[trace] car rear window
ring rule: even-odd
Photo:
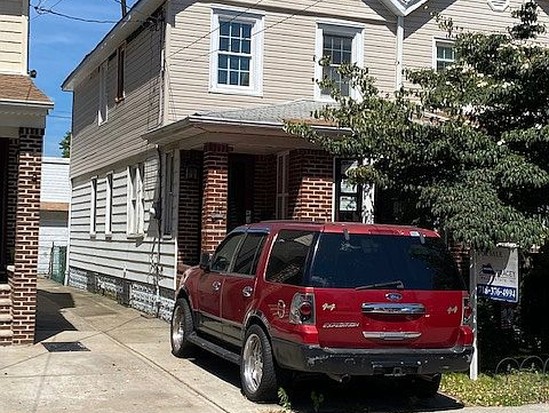
[[[432,237],[359,234],[344,234],[322,233],[319,238],[318,246],[309,275],[309,285],[316,287],[337,288],[358,288],[362,289],[399,288],[410,290],[465,290],[465,285],[454,260],[443,241],[439,238]]]

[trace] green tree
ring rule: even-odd
[[[64,158],[69,158],[70,156],[70,152],[72,135],[71,131],[67,131],[62,139],[59,144],[59,147],[61,151],[63,159]]]
[[[543,243],[548,234],[546,217],[549,208],[549,49],[536,43],[536,36],[544,32],[544,27],[537,23],[537,6],[529,1],[513,13],[520,22],[505,33],[488,34],[464,31],[454,27],[452,20],[438,19],[455,41],[457,61],[441,72],[427,69],[408,72],[407,77],[413,87],[400,90],[390,97],[381,95],[368,71],[353,65],[340,66],[339,71],[359,93],[362,98],[357,100],[343,96],[333,87],[331,93],[336,103],[314,114],[339,127],[337,136],[322,135],[306,124],[287,124],[287,130],[319,145],[336,156],[371,158],[371,163],[353,170],[352,177],[358,183],[374,183],[399,194],[399,199],[408,200],[408,218],[413,223],[431,226],[450,234],[453,240],[478,248],[491,248],[498,242],[516,242],[525,247]],[[329,80],[322,80],[321,87],[331,86]]]

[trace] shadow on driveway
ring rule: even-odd
[[[346,384],[341,384],[322,375],[314,376],[310,375],[297,377],[286,391],[289,404],[294,412],[303,413],[313,413],[317,407],[319,413],[374,413],[437,412],[463,409],[464,405],[451,398],[439,393],[436,397],[429,399],[420,399],[406,393],[406,388],[402,384],[388,378],[356,377]],[[239,367],[236,365],[198,349],[195,357],[189,361],[234,386],[240,389]],[[319,401],[321,396],[324,400],[315,405],[313,398]]]
[[[69,322],[64,317],[61,310],[67,308],[74,308],[74,301],[71,293],[55,293],[38,288],[37,293],[37,300],[36,323],[35,337],[34,342],[38,343],[64,331],[76,331],[77,329]]]

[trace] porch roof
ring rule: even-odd
[[[22,104],[37,105],[49,107],[53,107],[53,102],[37,87],[29,76],[9,74],[0,74],[0,104]]]
[[[262,154],[274,153],[292,149],[307,148],[317,148],[313,145],[300,137],[287,134],[284,130],[285,121],[300,121],[308,123],[316,129],[325,133],[337,133],[337,128],[322,119],[314,119],[313,111],[323,109],[328,103],[309,100],[298,100],[280,104],[234,110],[226,110],[203,112],[198,112],[181,120],[159,128],[144,135],[144,139],[153,144],[166,145],[178,143],[179,147],[183,149],[201,149],[204,143],[213,141],[232,145],[237,152]]]

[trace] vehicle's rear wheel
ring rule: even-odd
[[[240,367],[240,373],[242,389],[245,396],[252,401],[261,402],[267,402],[276,400],[277,390],[277,381],[275,364],[273,358],[271,345],[267,336],[262,328],[257,325],[252,325],[246,332],[242,353]]]
[[[171,324],[171,340],[172,354],[177,357],[182,358],[190,356],[193,349],[193,344],[188,341],[189,336],[194,330],[192,315],[190,307],[186,299],[181,298],[176,301],[172,315]]]
[[[423,398],[430,398],[436,396],[438,392],[440,386],[441,378],[441,374],[436,374],[432,375],[422,375],[414,376],[409,379],[410,389],[413,394],[418,397]]]

